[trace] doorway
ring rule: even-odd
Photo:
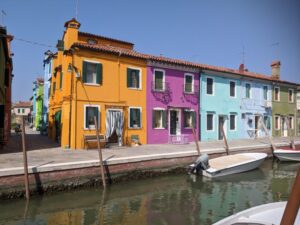
[[[224,138],[224,136],[222,130],[222,128],[226,136],[226,125],[225,116],[222,115],[221,117],[219,114],[218,121],[218,128],[219,126],[218,133],[218,140],[223,140]]]
[[[259,116],[255,116],[255,138],[259,137],[259,132],[260,134],[259,129],[259,119],[260,117]]]
[[[282,135],[283,137],[287,137],[288,136],[288,132],[286,118],[284,117],[281,118],[282,123],[282,127],[281,125],[282,131]]]
[[[171,109],[169,113],[170,113],[170,135],[179,135],[181,134],[180,117],[180,110],[175,109]]]

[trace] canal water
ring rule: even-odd
[[[267,159],[260,168],[249,172],[211,180],[201,177],[193,177],[186,175],[174,175],[137,181],[133,181],[112,185],[105,192],[99,188],[49,195],[32,197],[26,210],[25,200],[0,201],[0,225],[20,225],[18,224],[36,225],[134,225],[209,225],[227,216],[250,207],[265,203],[287,200],[290,191],[299,165],[294,163],[278,163]]]

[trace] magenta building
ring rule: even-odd
[[[167,143],[182,144],[194,141],[192,127],[195,127],[196,137],[199,137],[199,121],[198,117],[199,113],[199,70],[188,63],[183,61],[179,61],[169,60],[165,58],[159,57],[159,59],[148,61],[147,72],[147,136],[148,144],[160,144]]]

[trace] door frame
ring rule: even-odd
[[[171,115],[170,117],[171,111],[176,111],[178,116],[178,123],[179,127],[178,128],[176,123],[176,134],[177,135],[181,135],[181,109],[175,108],[171,108],[167,111],[169,111],[168,114],[168,122],[169,126],[168,124],[169,135],[174,135],[172,134],[171,133]],[[178,132],[179,130],[179,133],[177,133]]]
[[[288,129],[286,121],[287,118],[285,116],[281,116],[281,131],[282,135],[280,136],[285,137],[289,136],[288,135]]]
[[[224,118],[223,119],[223,125],[224,133],[227,139],[227,115],[218,115],[218,122],[217,120],[218,124],[217,122],[218,126],[218,130],[217,128],[218,132],[218,140],[224,140],[224,136],[223,139],[219,139],[220,125],[220,117]]]

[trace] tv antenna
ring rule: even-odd
[[[77,21],[78,17],[78,1],[80,0],[75,0],[75,7],[76,5],[75,14],[75,18]]]
[[[1,10],[1,25],[4,26],[4,16],[7,16],[6,12],[3,10]]]
[[[242,64],[246,65],[245,64],[245,49],[243,45],[243,49],[241,53],[242,55]]]

